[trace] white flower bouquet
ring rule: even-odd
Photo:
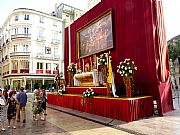
[[[94,96],[94,92],[92,88],[88,88],[87,90],[83,92],[83,98],[92,98]]]
[[[72,63],[68,66],[68,70],[66,71],[71,72],[73,72],[77,69],[75,67],[77,66],[73,63]]]
[[[135,71],[137,71],[137,67],[135,66],[134,61],[132,61],[129,59],[125,59],[122,63],[121,61],[117,67],[117,71],[121,76],[125,77],[129,76],[127,77],[132,77]]]
[[[61,95],[65,94],[65,90],[63,89],[57,91],[57,95]]]
[[[76,73],[79,74],[83,73],[82,72],[82,70],[81,69],[77,69]]]
[[[101,65],[107,65],[107,63],[108,53],[104,53],[103,55],[102,53],[98,59],[98,64]]]

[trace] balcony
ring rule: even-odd
[[[60,42],[60,40],[56,39],[52,39],[52,43],[55,44],[59,44]]]
[[[43,70],[39,69],[37,69],[36,72],[36,74],[43,74]]]
[[[12,75],[13,74],[18,73],[18,70],[11,70]]]
[[[31,34],[17,34],[15,35],[11,35],[11,38],[12,40],[18,38],[29,38],[30,39],[31,38]]]
[[[46,75],[47,74],[51,74],[51,70],[45,70]]]
[[[47,59],[53,59],[52,55],[48,54],[46,55],[42,53],[37,53],[36,58]]]
[[[60,55],[54,55],[53,58],[56,59],[60,59]]]
[[[10,57],[17,56],[30,56],[30,52],[12,52],[11,54],[10,52]]]
[[[29,69],[20,69],[20,73],[29,73]]]
[[[58,74],[58,70],[53,70],[53,74]]]
[[[42,36],[38,36],[37,39],[37,41],[46,41],[46,38]]]

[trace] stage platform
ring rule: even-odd
[[[48,104],[56,105],[59,106],[72,109],[82,111],[80,112],[85,112],[97,115],[106,117],[120,120],[128,122],[134,121],[143,118],[153,116],[153,99],[151,96],[147,96],[132,98],[116,98],[100,97],[96,96],[93,98],[86,98],[84,104],[83,103],[82,96],[80,95],[69,94],[65,94],[62,96],[48,93],[50,94],[46,95],[48,96]]]
[[[74,94],[81,94],[89,88],[92,88],[95,93],[95,94],[107,96],[108,92],[108,91],[107,87],[66,87],[65,89],[67,93]]]

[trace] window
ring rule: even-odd
[[[18,21],[19,16],[17,14],[15,17],[15,21]]]
[[[46,70],[51,70],[51,63],[46,63]]]
[[[14,60],[16,61],[12,61],[12,69],[14,70],[18,70],[18,61]]]
[[[39,38],[43,38],[43,34],[44,30],[42,29],[40,29],[39,32]]]
[[[53,70],[58,70],[59,69],[59,65],[57,64],[53,64]]]
[[[27,34],[27,36],[29,32],[29,28],[25,27],[24,28],[24,34]]]
[[[25,20],[29,20],[29,15],[25,14],[24,19]]]
[[[37,69],[38,69],[42,70],[43,68],[43,63],[39,63],[38,61],[37,65]]]
[[[14,45],[14,52],[17,52],[17,45]]]
[[[23,45],[23,52],[28,52],[28,45]]]
[[[51,54],[51,48],[49,47],[45,47],[45,54]]]
[[[21,63],[21,69],[29,69],[29,61],[25,60],[20,61]]]
[[[40,23],[44,23],[44,18],[41,16],[40,15],[39,21]]]
[[[18,34],[18,28],[16,28],[15,27],[14,32],[15,35]]]
[[[54,56],[57,56],[58,54],[58,48],[54,48]]]
[[[53,21],[53,26],[56,27],[57,27],[57,21]]]

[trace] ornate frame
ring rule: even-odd
[[[76,34],[77,47],[78,55],[78,56],[76,57],[81,58],[98,53],[109,49],[113,48],[113,36],[112,17],[112,9],[108,9],[108,10],[90,22],[86,25],[79,29]],[[83,46],[85,47],[82,47]]]

